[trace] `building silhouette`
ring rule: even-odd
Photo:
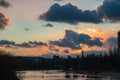
[[[120,30],[118,33],[118,49],[120,49]]]
[[[120,30],[118,33],[118,44],[117,57],[117,61],[119,65],[120,63]]]

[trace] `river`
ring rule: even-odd
[[[18,77],[20,75],[22,77],[21,80],[120,80],[118,79],[111,79],[110,77],[106,77],[93,75],[79,74],[78,73],[66,72],[55,70],[51,70],[47,71],[19,71],[18,74],[19,72]]]

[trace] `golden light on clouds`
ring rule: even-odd
[[[40,46],[40,47],[26,48],[19,48],[21,47],[15,48],[10,48],[0,47],[0,49],[8,51],[12,53],[13,55],[18,56],[38,56],[48,53],[48,47],[46,46]]]
[[[74,53],[79,55],[79,54],[83,53],[82,52],[81,48],[80,50],[76,50]]]
[[[117,31],[116,27],[114,28],[109,28],[109,30],[106,28],[101,28],[100,24],[99,26],[98,24],[97,26],[93,24],[89,24],[90,28],[86,28],[88,26],[84,24],[82,24],[78,26],[77,29],[74,30],[80,34],[82,33],[87,34],[92,37],[93,40],[95,37],[101,38],[104,43],[109,37],[114,36],[115,36]],[[115,26],[115,25],[111,25],[114,26]],[[85,28],[82,27],[84,26]],[[116,26],[117,26],[118,25],[116,25]],[[100,28],[99,29],[99,27],[100,27]]]

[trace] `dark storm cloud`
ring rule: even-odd
[[[5,8],[7,8],[11,6],[11,5],[8,1],[4,0],[0,0],[0,6],[1,6]]]
[[[62,6],[58,4],[57,3],[51,6],[48,11],[39,16],[39,20],[40,19],[47,21],[59,22],[63,22],[73,24],[77,24],[81,22],[92,23],[101,23],[106,21],[113,22],[119,22],[120,20],[120,0],[104,0],[103,4],[98,7],[97,10],[85,10],[77,9],[79,8],[75,6],[69,3],[70,4],[62,5]]]
[[[117,37],[110,37],[109,39],[108,37],[107,43],[111,46],[117,46],[118,40],[117,42]]]
[[[17,44],[13,41],[5,40],[0,40],[0,46],[6,46],[7,47],[8,46],[12,48],[13,46],[18,47],[30,48],[34,47],[43,46],[47,46],[47,44],[42,42],[33,41],[32,43],[32,41],[20,43],[21,44]]]
[[[46,27],[52,27],[54,26],[50,23],[48,23],[42,26]]]
[[[0,13],[0,29],[5,29],[6,27],[7,26],[8,26],[10,22],[9,18],[8,18],[2,13]]]
[[[120,20],[120,0],[104,0],[103,5],[99,6],[98,11],[100,15],[104,18],[108,20],[111,20],[112,22],[116,22]]]
[[[64,22],[72,24],[76,24],[80,22],[86,22],[91,23],[89,22],[94,23],[98,23],[102,22],[99,16],[95,10],[89,11],[91,10],[86,10],[84,11],[80,9],[79,9],[75,6],[71,4],[70,3],[65,5],[61,6],[60,5],[56,3],[57,4],[52,5],[48,11],[43,14],[39,16],[39,19],[42,19],[46,21],[60,22]]]
[[[51,44],[63,47],[68,47],[72,49],[80,49],[81,48],[80,44],[85,44],[89,46],[99,46],[100,47],[104,44],[101,42],[101,38],[96,38],[92,39],[89,35],[85,34],[79,34],[71,30],[67,30],[66,29],[64,38],[59,40],[60,41],[50,41],[50,45]]]

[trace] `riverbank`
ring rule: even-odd
[[[120,80],[120,72],[110,71],[108,72],[102,72],[95,74],[97,75],[105,77],[108,77],[112,79]]]
[[[103,77],[108,80],[120,80],[120,71],[111,71],[99,72],[95,73],[95,72],[92,73],[85,70],[78,72],[71,71],[71,72],[81,74],[85,74],[99,77]]]

